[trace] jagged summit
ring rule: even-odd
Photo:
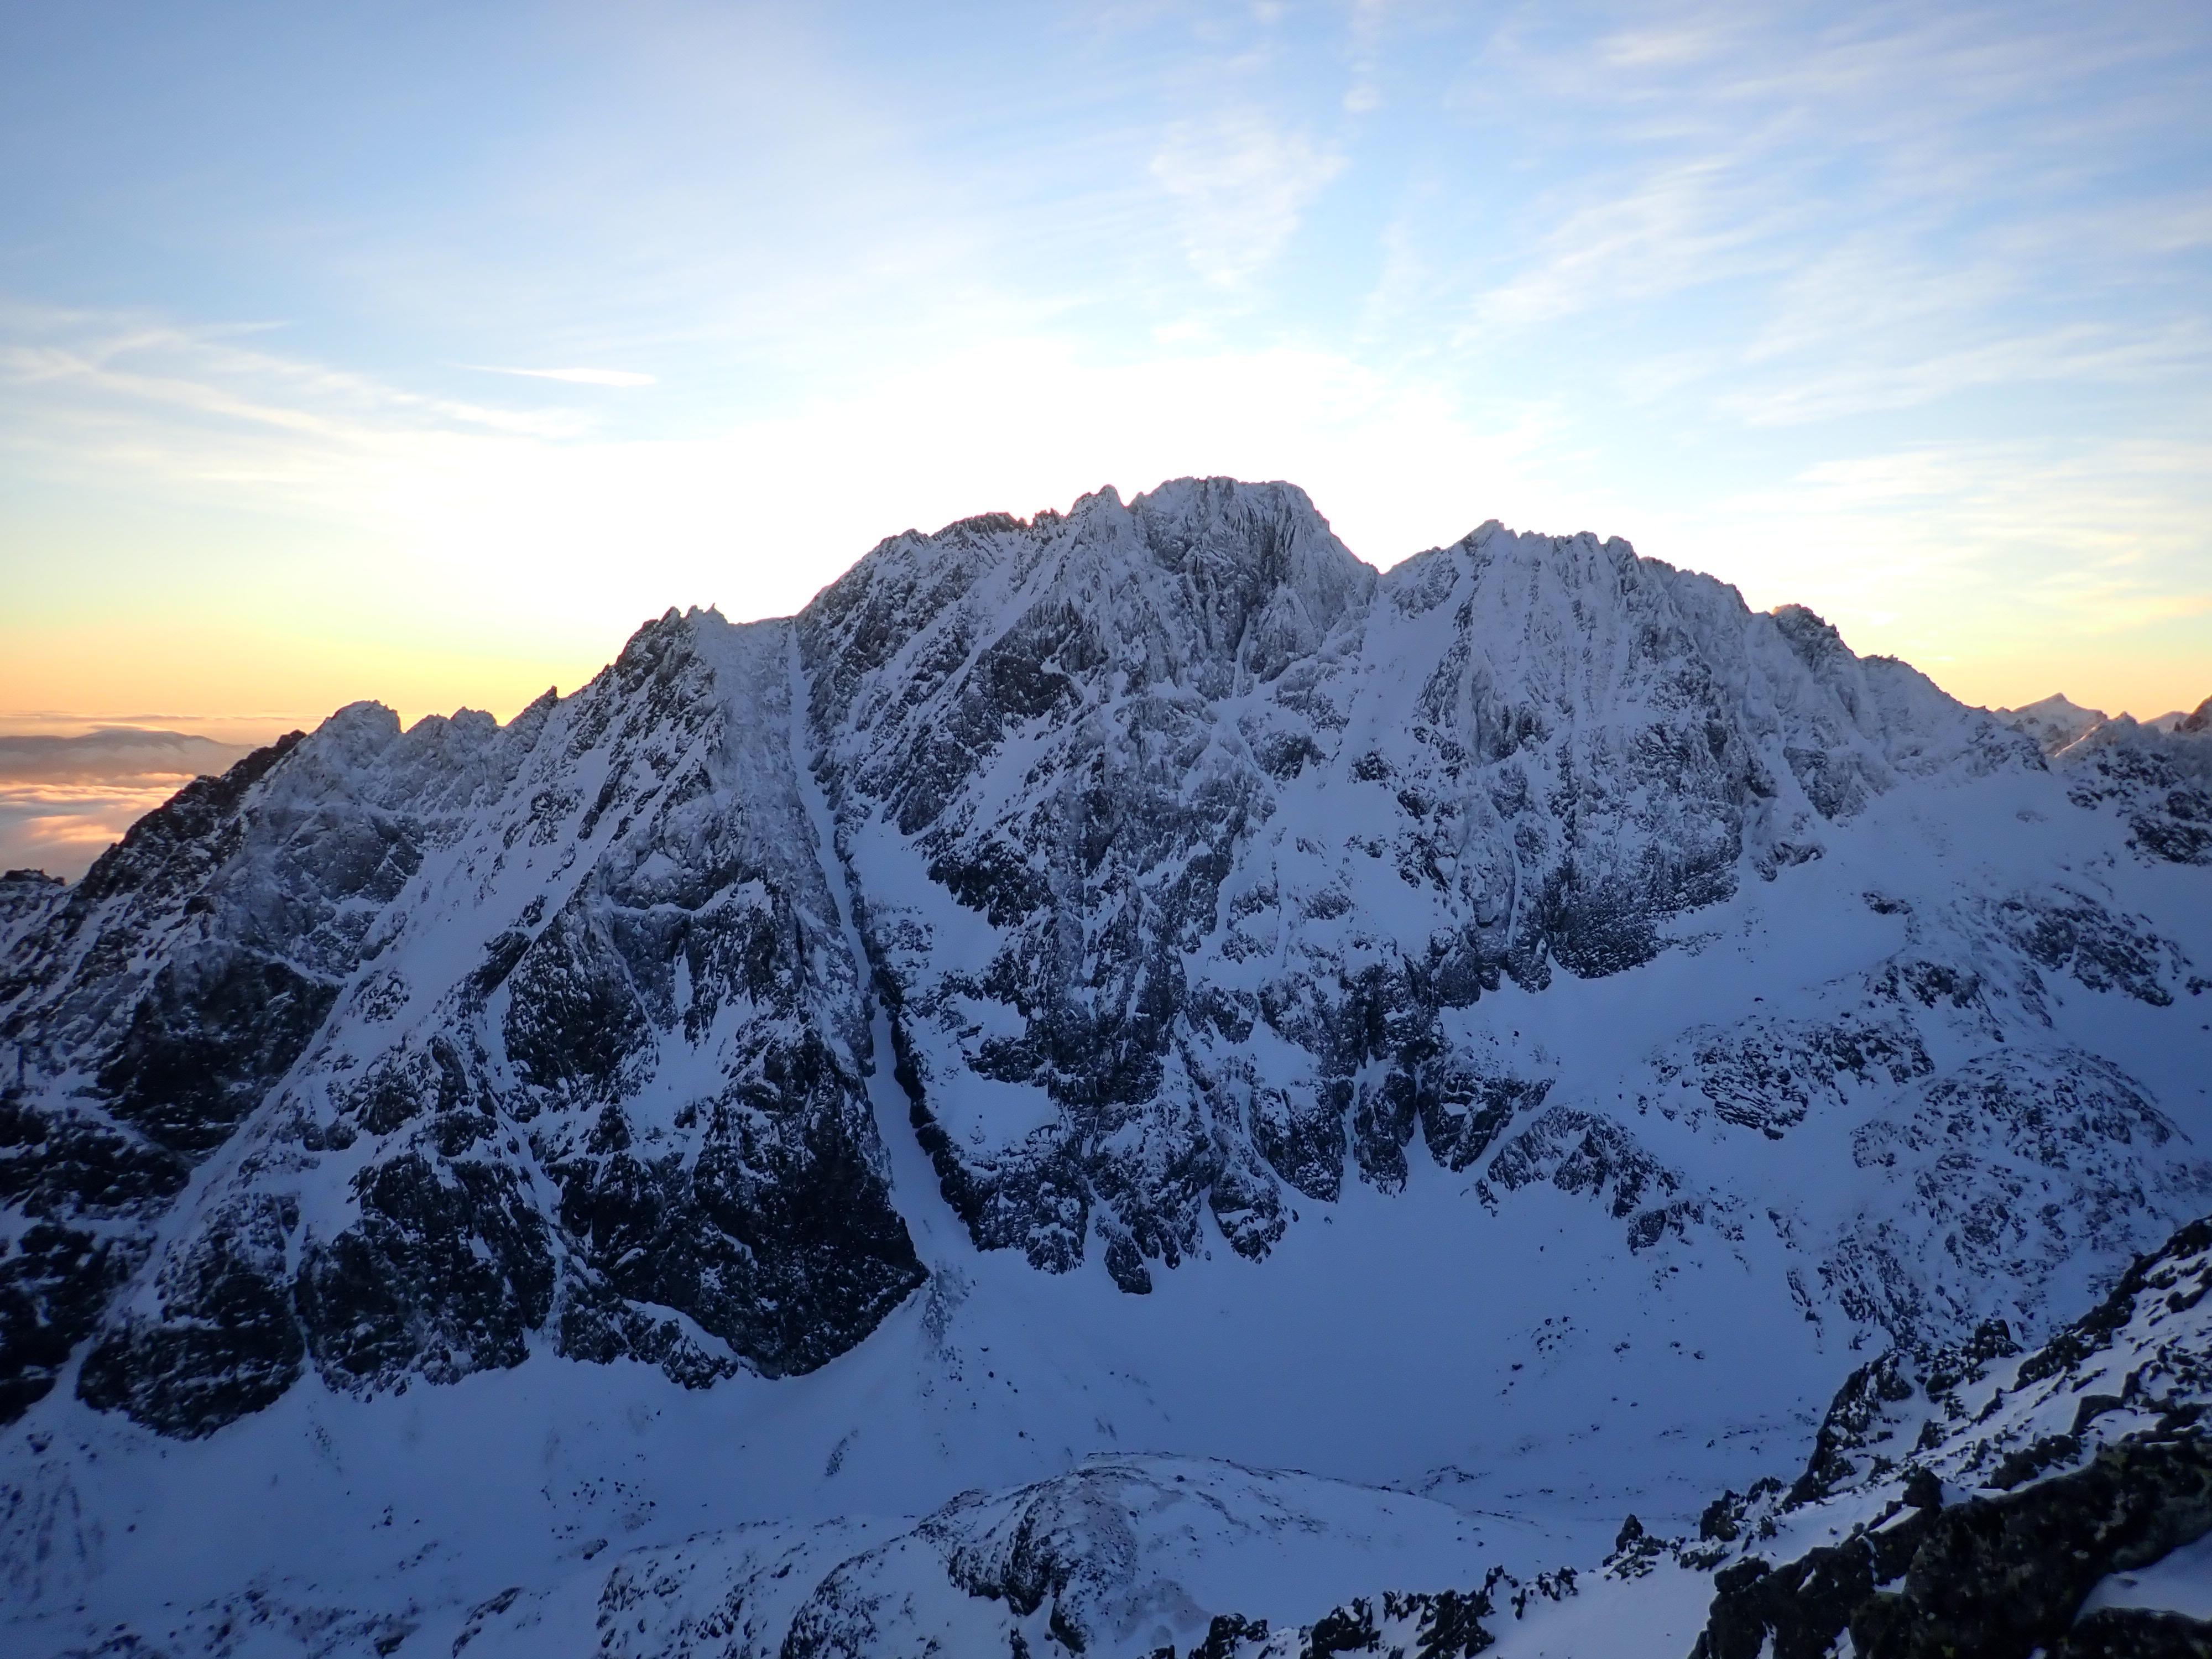
[[[2077,706],[2062,694],[2054,695],[2014,709],[1994,711],[1999,719],[2033,737],[2045,754],[2052,754],[2075,742],[2106,720],[2104,711]]]
[[[2053,769],[2069,780],[2069,797],[2075,805],[2108,812],[2129,825],[2130,845],[2153,856],[2183,863],[2212,864],[2212,698],[2189,714],[2175,712],[2142,723],[2124,714],[2110,717],[2055,695],[2018,709],[1996,711],[2000,720],[2034,739]]]
[[[832,628],[850,636],[837,667],[848,674],[887,667],[896,647],[919,665],[927,653],[932,665],[1001,617],[1017,630],[1012,638],[976,645],[1009,668],[1024,653],[1039,656],[1048,675],[1109,660],[1121,675],[1191,684],[1209,694],[1237,676],[1270,678],[1364,604],[1376,577],[1337,540],[1303,492],[1288,485],[1185,479],[1123,503],[1110,488],[1081,498],[1068,514],[1042,514],[1029,522],[998,516],[963,520],[931,537],[910,532],[882,544],[815,599],[799,617],[803,636]],[[1045,696],[1043,684],[1017,690],[1016,696]]]

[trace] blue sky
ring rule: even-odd
[[[1460,6],[1284,3],[1212,6],[10,6],[0,23],[0,714],[16,723],[161,714],[218,734],[374,695],[413,714],[466,702],[507,714],[549,682],[573,686],[665,605],[715,602],[734,617],[790,611],[883,535],[990,508],[1027,513],[1109,482],[1128,493],[1187,471],[1303,483],[1356,552],[1384,565],[1497,516],[1520,528],[1598,532],[1832,617],[1857,648],[1904,654],[1972,702],[2021,702],[2052,690],[2146,715],[2212,693],[2212,18],[2197,6]]]

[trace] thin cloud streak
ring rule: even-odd
[[[634,371],[583,368],[537,369],[467,363],[462,367],[477,372],[599,387],[629,389],[658,385],[658,376]]]
[[[1248,109],[1202,124],[1178,123],[1170,129],[1150,167],[1153,177],[1176,205],[1190,264],[1209,283],[1233,289],[1249,282],[1275,259],[1298,227],[1305,208],[1346,166],[1342,156],[1300,133],[1284,130],[1263,115]]]

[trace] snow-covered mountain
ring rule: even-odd
[[[2062,694],[2057,694],[2016,708],[1993,710],[2000,720],[2034,739],[2040,750],[2048,757],[2067,747],[2108,720],[2104,711],[2077,706]]]
[[[1297,489],[1211,480],[887,540],[789,621],[669,612],[586,689],[518,715],[398,722],[365,703],[184,790],[71,887],[21,872],[0,880],[0,1559],[27,1652],[126,1636],[143,1651],[1130,1652],[1270,1639],[1388,1589],[1419,1640],[1517,1597],[1532,1638],[1635,1509],[1654,1535],[1806,1452],[1835,1388],[1877,1352],[1933,1355],[1993,1327],[2037,1344],[2211,1201],[2212,731],[1967,710],[1898,661],[1856,657],[1811,612],[1752,613],[1729,587],[1607,544],[1481,530],[1379,574],[1352,556]]]
[[[2127,822],[2131,845],[2154,856],[2179,862],[2212,865],[2212,697],[2191,713],[2173,713],[2140,725],[2126,714],[2088,722],[2075,737],[2045,746],[2053,768],[2069,779],[2069,796],[2078,805],[2110,811]]]

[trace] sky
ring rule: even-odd
[[[1383,567],[1497,517],[1516,529],[1601,534],[1737,584],[1753,605],[1809,604],[1861,651],[1903,655],[1967,702],[2011,706],[2052,693],[2147,718],[2212,692],[2212,9],[2192,5],[1424,4],[1422,0],[1082,5],[118,4],[0,7],[0,732],[57,733],[140,724],[248,743],[370,696],[414,717],[470,705],[507,717],[550,684],[572,690],[666,606],[714,603],[734,619],[790,612],[887,534],[1201,473],[1299,483],[1356,553]]]

